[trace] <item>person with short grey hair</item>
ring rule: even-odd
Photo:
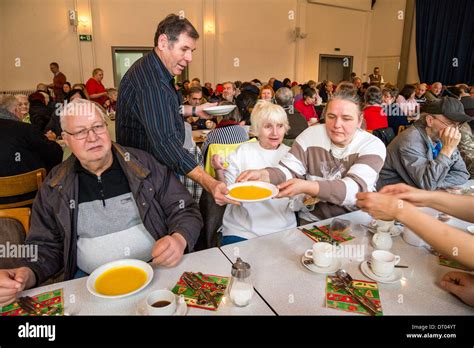
[[[286,87],[281,87],[276,91],[275,96],[275,100],[276,104],[281,106],[286,112],[289,124],[289,128],[284,138],[284,143],[290,147],[296,137],[308,127],[308,124],[304,116],[297,110],[295,108],[293,104],[294,99],[292,91]]]
[[[13,95],[5,94],[7,95],[0,96],[0,108],[7,110],[8,112],[17,117],[19,103],[15,96]]]

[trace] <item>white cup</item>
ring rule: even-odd
[[[322,267],[326,267],[330,265],[332,261],[333,255],[333,245],[325,242],[317,242],[319,243],[314,243],[312,249],[308,249],[305,253],[305,257],[312,258],[315,265]]]
[[[377,231],[384,232],[390,232],[390,231],[395,225],[395,221],[393,220],[383,220],[377,219],[375,223],[375,224]]]
[[[372,272],[381,277],[387,277],[391,275],[394,269],[394,267],[398,264],[400,260],[400,256],[392,254],[391,252],[383,250],[377,250],[372,252],[371,266]]]
[[[153,315],[173,315],[176,310],[176,297],[174,293],[168,290],[164,289],[162,290],[157,290],[152,292],[147,296],[146,301],[146,306],[148,314]],[[168,304],[164,306],[158,307],[153,306],[153,305],[161,302],[168,302]]]

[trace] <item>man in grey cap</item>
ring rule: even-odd
[[[387,148],[387,155],[384,166],[381,171],[377,186],[380,188],[386,185],[398,183],[403,183],[423,189],[432,190],[465,184],[470,177],[457,147],[461,138],[459,127],[465,122],[471,120],[471,116],[465,115],[463,106],[459,100],[445,96],[438,101],[427,103],[423,105],[420,119],[394,139]]]

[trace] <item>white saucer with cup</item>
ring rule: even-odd
[[[148,294],[145,301],[145,312],[149,315],[174,315],[176,311],[177,306],[176,295],[172,292],[168,290],[165,289],[161,290],[155,290]]]
[[[376,250],[372,252],[371,263],[370,267],[374,274],[378,276],[383,278],[387,278],[391,276],[394,271],[395,267],[400,261],[400,256],[392,254],[391,252],[384,250]]]
[[[323,268],[331,266],[335,257],[334,252],[335,254],[335,247],[331,244],[324,242],[317,242],[319,243],[314,243],[312,249],[306,250],[304,256],[307,258],[313,259],[314,264],[319,267]]]

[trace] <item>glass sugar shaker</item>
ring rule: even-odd
[[[242,307],[247,306],[250,302],[253,295],[254,291],[251,280],[251,269],[250,264],[246,263],[239,256],[236,261],[232,266],[231,274],[232,276],[230,284],[228,290],[231,301],[237,306]]]

